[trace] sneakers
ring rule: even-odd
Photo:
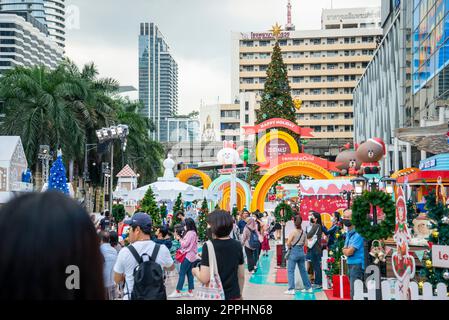
[[[322,287],[322,285],[316,285],[314,283],[312,287],[316,289],[321,289]]]
[[[185,293],[184,296],[189,297],[194,297],[194,296],[193,292],[189,291]]]
[[[182,293],[176,290],[174,292],[169,295],[168,294],[168,298],[178,298],[182,297]]]
[[[303,289],[302,288],[301,293],[313,293],[313,288],[312,287],[308,289]]]
[[[295,295],[295,290],[293,289],[289,290],[288,290],[284,292],[284,294],[289,295]]]

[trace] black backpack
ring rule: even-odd
[[[134,282],[134,286],[131,295],[131,300],[167,300],[165,284],[164,283],[164,272],[161,266],[155,262],[160,248],[160,244],[155,244],[151,258],[146,261],[143,260],[143,256],[149,257],[146,253],[140,256],[135,248],[131,244],[127,247],[130,251],[138,263],[133,272]]]
[[[249,242],[249,246],[253,249],[259,249],[261,245],[257,232],[254,230],[250,230],[251,234],[250,235]]]

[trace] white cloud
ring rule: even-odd
[[[178,59],[179,69],[180,106],[179,111],[180,114],[185,114],[194,110],[198,111],[202,100],[204,104],[212,104],[218,101],[225,103],[229,102],[230,92],[230,72],[228,71],[227,64],[224,67],[222,62],[217,59],[208,61],[192,60],[187,60],[180,58]]]

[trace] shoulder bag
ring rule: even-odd
[[[285,254],[285,260],[288,260],[291,253],[291,249],[298,244],[301,239],[303,235],[303,231],[302,230],[301,234],[296,242],[289,248]]]
[[[206,241],[207,246],[209,259],[210,276],[210,280],[208,284],[203,284],[197,289],[196,294],[196,298],[199,300],[225,300],[224,292],[221,280],[219,275],[214,247],[211,241]]]
[[[307,241],[307,247],[310,249],[312,249],[316,243],[318,238],[317,235],[318,232],[320,228],[319,224],[318,227],[313,237]]]

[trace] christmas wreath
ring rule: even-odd
[[[282,202],[276,207],[274,213],[276,219],[276,223],[277,222],[285,221],[284,222],[291,220],[294,215],[293,211],[290,205],[289,205],[284,202]],[[284,209],[284,214],[282,218],[280,211],[281,212],[282,209]]]
[[[355,227],[356,231],[366,239],[369,240],[373,240],[386,239],[393,235],[395,224],[395,203],[390,195],[381,191],[366,191],[360,196],[355,198],[352,208],[352,223]],[[382,209],[385,216],[385,219],[377,225],[373,225],[368,216],[371,210],[371,206],[375,206]]]

